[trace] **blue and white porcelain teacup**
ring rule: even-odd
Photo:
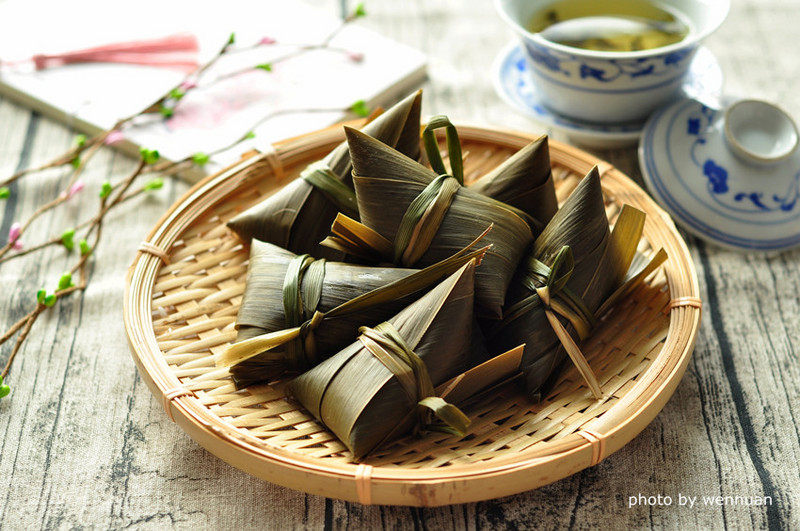
[[[678,96],[692,60],[702,40],[716,30],[726,17],[730,6],[730,0],[663,0],[658,3],[681,14],[690,28],[688,35],[679,42],[659,48],[629,52],[596,51],[576,48],[549,41],[540,34],[529,32],[525,27],[532,16],[556,0],[495,0],[496,7],[501,16],[519,36],[526,50],[534,82],[549,107],[560,114],[577,119],[601,123],[615,123],[643,120],[656,109],[670,102]]]

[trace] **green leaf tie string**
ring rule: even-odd
[[[411,400],[418,406],[418,428],[441,431],[463,437],[466,433],[471,423],[468,417],[457,407],[436,396],[426,364],[408,345],[397,329],[390,322],[384,322],[373,328],[363,326],[358,330],[362,334],[359,339],[369,352],[396,376]],[[429,420],[431,412],[444,424],[432,424]]]
[[[550,267],[536,259],[531,260],[522,282],[525,287],[537,293],[545,307],[568,319],[578,333],[582,340],[588,337],[592,329],[596,324],[596,320],[593,314],[586,306],[581,297],[575,293],[566,285],[574,270],[574,259],[569,246],[563,246],[556,255]]]
[[[438,230],[458,190],[461,186],[455,178],[449,175],[443,174],[431,181],[419,195],[411,202],[403,216],[393,243],[394,253],[393,262],[408,267],[413,266],[422,256],[426,252]]]
[[[309,321],[310,317],[315,314],[320,300],[325,274],[325,259],[316,260],[309,255],[305,254],[294,257],[290,262],[284,280],[282,293],[283,297],[284,312],[287,328],[296,328]],[[309,365],[316,357],[316,346],[313,336],[313,328],[301,327],[301,332],[297,340],[288,342],[285,349],[288,364],[297,370]]]
[[[300,177],[325,194],[328,199],[343,213],[354,218],[358,218],[358,207],[355,192],[341,182],[328,165],[320,161],[311,164],[303,170]]]
[[[423,142],[427,157],[433,170],[439,174],[448,174],[454,177],[464,187],[463,156],[457,129],[445,115],[438,115],[431,119],[423,132]],[[489,197],[485,197],[493,203],[513,212],[527,222],[530,226],[540,232],[545,225],[526,212],[520,209]],[[448,157],[450,161],[451,171],[447,171],[435,136],[434,131],[441,128],[445,128]]]
[[[453,272],[471,260],[479,260],[489,248],[471,249],[479,242],[479,237],[465,248],[444,260],[408,276],[354,298],[324,313],[315,309],[318,304],[324,276],[324,259],[308,262],[309,256],[298,256],[292,261],[285,277],[284,292],[285,314],[294,320],[300,311],[296,308],[302,307],[303,318],[311,317],[300,325],[260,335],[231,345],[220,355],[215,355],[215,361],[218,366],[235,367],[256,356],[266,357],[280,366],[280,372],[291,371],[304,371],[316,364],[317,353],[313,333],[327,318],[339,317],[402,298],[427,287]],[[270,352],[277,347],[295,342],[299,338],[303,341],[302,352],[292,351],[294,357],[289,357],[289,347],[279,352]],[[301,271],[305,271],[302,283]],[[302,291],[298,292],[297,286],[301,286]]]
[[[535,258],[530,260],[522,281],[524,286],[535,293],[511,307],[504,318],[504,322],[518,317],[534,308],[538,298],[544,307],[546,316],[555,334],[596,398],[602,398],[602,392],[595,376],[579,348],[557,316],[565,317],[574,328],[582,340],[588,337],[596,322],[596,318],[579,296],[569,289],[567,283],[574,270],[574,259],[569,246],[563,246],[556,255],[550,267]]]
[[[430,119],[422,134],[425,151],[432,168],[437,174],[451,174],[462,186],[464,183],[463,160],[461,147],[457,131],[455,127],[445,115],[437,115]],[[449,173],[445,168],[434,130],[444,128],[446,132],[446,141],[451,170]]]
[[[393,256],[388,256],[385,251],[365,241],[355,242],[343,235],[336,222],[332,227],[332,236],[321,243],[356,256],[369,257],[378,254],[398,265],[411,268],[427,250],[438,230],[459,188],[464,186],[463,156],[457,129],[445,115],[437,115],[430,120],[422,133],[423,142],[431,167],[438,175],[409,205],[400,223],[393,245]],[[358,217],[355,193],[337,180],[334,174],[323,163],[314,163],[301,174],[308,181],[321,188],[327,187],[343,187],[342,198],[352,201],[355,215],[349,214],[339,202],[344,199],[335,200],[341,211],[352,218]],[[522,210],[484,195],[484,199],[515,214],[539,231],[544,225]],[[445,128],[450,171],[445,166],[434,131],[441,128]]]

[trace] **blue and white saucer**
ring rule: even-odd
[[[757,100],[735,100],[724,98],[715,104],[686,98],[656,112],[648,121],[642,136],[639,149],[640,166],[650,192],[678,223],[697,236],[727,248],[751,251],[777,251],[800,245],[800,133],[790,116],[773,104]]]
[[[514,42],[503,49],[497,57],[493,66],[493,76],[497,93],[510,105],[529,115],[549,128],[566,134],[573,143],[596,148],[610,148],[635,145],[642,133],[646,121],[611,124],[601,124],[576,120],[556,113],[548,108],[542,101],[532,81],[524,51],[519,43]],[[684,95],[696,98],[717,97],[722,89],[723,78],[722,71],[714,55],[706,47],[701,47],[696,54],[683,88]]]

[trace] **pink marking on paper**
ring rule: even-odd
[[[255,121],[250,113],[254,112],[254,106],[265,102],[270,99],[269,93],[265,92],[263,88],[264,81],[259,72],[249,71],[209,89],[204,89],[186,96],[168,123],[170,131],[195,129],[206,130],[216,129],[234,121]]]
[[[350,60],[354,62],[362,62],[364,59],[364,53],[355,51],[351,51],[347,53],[347,55]]]

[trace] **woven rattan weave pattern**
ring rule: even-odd
[[[429,505],[487,498],[533,488],[595,463],[633,437],[663,406],[685,368],[699,321],[697,304],[669,305],[674,298],[697,297],[696,278],[683,243],[671,223],[638,187],[616,170],[582,152],[553,142],[551,152],[559,201],[564,199],[594,162],[600,164],[609,219],[614,220],[623,202],[647,211],[648,218],[641,250],[664,246],[670,255],[668,263],[606,317],[583,349],[602,386],[604,399],[595,400],[575,370],[567,370],[549,396],[537,404],[528,403],[512,384],[469,404],[466,410],[473,422],[469,435],[461,439],[440,433],[405,439],[375,452],[362,467],[352,463],[345,447],[297,404],[285,398],[281,383],[236,391],[225,369],[215,368],[213,356],[235,338],[234,324],[244,287],[248,254],[246,246],[224,226],[226,221],[281,185],[273,174],[277,157],[285,180],[295,177],[307,161],[319,155],[322,140],[314,144],[313,137],[294,141],[311,143],[291,154],[285,144],[271,158],[263,156],[241,164],[239,169],[201,183],[180,202],[185,207],[166,215],[148,241],[166,254],[167,260],[143,249],[131,269],[131,282],[126,299],[126,322],[137,362],[155,393],[170,394],[166,410],[217,440],[214,444],[192,435],[221,457],[256,475],[306,491],[365,502]],[[520,135],[467,127],[462,132],[467,178],[473,178],[491,169],[526,142]],[[297,478],[277,474],[273,466],[293,467]],[[516,475],[512,472],[538,468],[542,474]],[[269,456],[274,455],[281,463],[274,465]],[[149,304],[148,322],[142,322]],[[224,449],[236,447],[236,456]]]

